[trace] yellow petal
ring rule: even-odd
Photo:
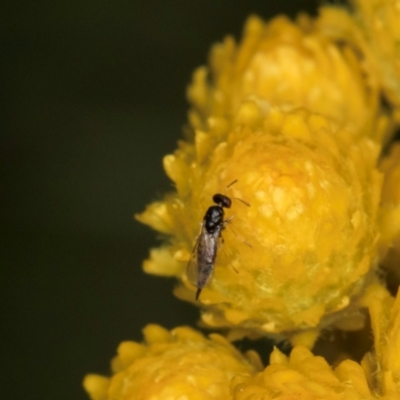
[[[83,384],[84,388],[89,395],[92,400],[107,400],[108,398],[107,393],[110,381],[108,378],[98,375],[92,374],[88,374],[84,379]]]

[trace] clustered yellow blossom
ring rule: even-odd
[[[361,363],[347,359],[333,369],[322,356],[317,356],[304,346],[295,346],[288,357],[276,348],[271,354],[269,364],[264,370],[256,353],[252,351],[243,356],[221,336],[214,334],[208,339],[198,332],[186,327],[175,328],[170,332],[157,325],[148,325],[144,330],[145,343],[123,342],[118,349],[118,354],[112,361],[113,375],[109,378],[93,374],[85,376],[84,385],[92,400],[176,400],[314,400],[396,400],[400,398],[400,292],[395,299],[380,286],[369,289],[369,307],[375,346],[373,350],[365,355]]]
[[[143,267],[146,273],[177,278],[175,295],[200,307],[203,327],[225,330],[226,338],[213,333],[207,338],[190,328],[182,327],[169,331],[153,324],[144,329],[145,343],[122,342],[112,363],[112,376],[87,375],[83,384],[93,400],[187,400],[191,399],[282,400],[400,400],[400,292],[395,299],[388,291],[397,292],[400,281],[400,144],[388,146],[400,117],[400,70],[398,42],[400,38],[400,2],[392,0],[352,0],[353,10],[324,6],[316,19],[301,14],[294,23],[282,15],[267,23],[256,17],[250,17],[246,24],[242,40],[237,44],[231,36],[213,46],[208,65],[195,70],[187,95],[191,104],[184,140],[180,141],[177,150],[164,158],[164,169],[176,188],[162,199],[151,204],[136,218],[164,235],[165,239],[161,246],[152,250]],[[217,192],[232,199],[231,208],[225,208],[224,227],[210,281],[195,300],[196,290],[200,288],[187,274],[188,262],[196,261],[198,237],[204,232],[203,218]],[[359,363],[348,359],[333,367],[310,350],[321,331],[335,328],[346,330],[365,329],[365,321],[370,322],[375,344]],[[266,336],[289,340],[294,347],[288,356],[275,348],[270,357],[270,363],[264,370],[256,352],[242,354],[227,341],[244,337],[257,338]]]
[[[322,26],[302,16],[297,26],[281,16],[267,24],[253,16],[247,23],[243,41],[237,46],[230,37],[212,49],[209,69],[204,67],[196,71],[188,94],[192,104],[190,119],[194,140],[180,142],[178,151],[164,158],[164,168],[176,187],[176,192],[168,194],[163,201],[153,203],[137,219],[170,236],[168,244],[152,251],[144,266],[145,272],[178,277],[182,283],[176,290],[177,296],[188,301],[194,301],[194,289],[186,278],[186,266],[191,256],[202,219],[215,193],[224,193],[235,200],[226,218],[235,217],[223,233],[224,245],[219,249],[213,282],[201,293],[202,321],[210,327],[232,328],[232,335],[291,334],[306,330],[318,330],[346,316],[352,328],[360,325],[356,301],[375,279],[379,255],[385,251],[393,234],[386,234],[388,240],[382,241],[379,208],[382,180],[377,165],[381,148],[380,141],[387,137],[388,117],[379,106],[379,85],[371,78],[367,80],[368,67],[357,65],[357,58],[352,48],[329,40]],[[252,205],[247,208],[234,198],[241,198]],[[315,337],[311,336],[302,343],[310,345]],[[236,184],[226,189],[234,179]]]
[[[244,111],[239,112],[245,102],[255,103],[264,115],[273,107],[278,107],[286,111],[302,108],[327,117],[353,128],[353,136],[369,136],[379,140],[385,133],[387,122],[386,112],[380,106],[380,88],[379,83],[372,73],[370,64],[364,60],[360,63],[359,54],[354,47],[342,40],[340,46],[326,34],[324,25],[301,14],[296,23],[291,22],[286,16],[277,17],[267,24],[257,17],[250,17],[246,23],[242,40],[238,45],[230,35],[221,43],[216,44],[212,48],[208,67],[200,67],[194,72],[193,81],[188,90],[188,97],[192,106],[189,112],[189,121],[195,130],[204,130],[221,140],[243,116]],[[254,124],[261,117],[256,109],[253,113]],[[329,16],[336,13],[335,9],[327,9],[323,14]],[[347,16],[341,13],[340,18]]]
[[[239,400],[313,400],[317,399],[332,400],[400,400],[400,291],[395,299],[380,285],[369,289],[369,309],[374,340],[374,349],[365,355],[360,364],[348,359],[341,362],[336,368],[332,368],[322,357],[313,355],[308,349],[301,346],[296,346],[288,357],[275,348],[270,357],[270,365],[244,382],[234,386],[232,399]]]
[[[296,346],[288,357],[277,349],[273,351],[270,357],[270,365],[263,371],[246,382],[235,387],[233,398],[237,400],[311,400],[319,399],[332,400],[370,400],[374,398],[369,386],[365,372],[359,364],[350,360],[346,360],[333,370],[323,357],[315,356],[306,348],[302,346]]]
[[[148,325],[143,329],[145,344],[134,342],[122,342],[118,349],[118,354],[112,361],[113,376],[109,378],[98,375],[87,375],[83,385],[93,400],[106,400],[110,399],[131,400],[167,400],[171,399],[204,400],[223,400],[231,398],[230,391],[230,384],[233,379],[239,383],[251,376],[260,369],[261,363],[257,354],[249,351],[246,358],[225,339],[217,334],[212,334],[208,340],[200,333],[188,327],[179,327],[169,331],[157,325]]]

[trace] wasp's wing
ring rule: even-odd
[[[199,275],[198,262],[198,249],[200,241],[201,236],[204,234],[204,225],[202,222],[201,227],[199,234],[196,239],[196,242],[193,249],[190,260],[189,261],[187,267],[187,277],[189,282],[193,285],[197,287],[198,287],[198,279]]]
[[[188,264],[187,269],[187,277],[189,282],[194,286],[198,288],[202,288],[208,285],[211,281],[213,277],[214,273],[214,267],[203,269],[199,264],[197,257],[197,251],[192,256],[192,257]]]
[[[187,267],[187,277],[190,283],[200,289],[209,284],[213,277],[214,263],[217,247],[216,249],[217,244],[216,237],[206,232],[204,226],[203,227],[197,239],[193,250],[192,255]]]
[[[198,269],[198,255],[197,257],[198,252],[197,250],[198,248],[200,236],[196,239],[196,243],[192,252],[191,257],[188,263],[187,268],[187,277],[189,282],[193,285],[197,287],[198,285],[199,270]]]

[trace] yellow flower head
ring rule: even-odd
[[[215,264],[215,275],[209,287],[204,289],[200,297],[204,309],[202,320],[209,326],[234,328],[260,334],[288,332],[317,327],[325,316],[331,321],[334,314],[347,309],[374,277],[376,267],[377,215],[381,184],[381,177],[375,167],[380,148],[366,137],[356,142],[350,133],[329,120],[302,110],[287,113],[272,108],[264,117],[256,102],[242,104],[235,118],[235,125],[226,139],[215,147],[215,136],[201,131],[196,132],[195,144],[182,142],[179,150],[165,158],[164,163],[168,175],[175,182],[177,191],[166,196],[164,201],[152,204],[137,219],[168,235],[170,244],[152,252],[144,267],[147,272],[178,277],[182,283],[176,290],[178,297],[194,302],[194,288],[187,280],[186,269],[205,212],[211,204],[214,193],[222,193],[232,198],[232,208],[226,212],[225,220],[234,217],[223,232],[224,243],[220,246]],[[235,198],[243,199],[252,206],[247,207]],[[228,184],[237,179],[237,183],[227,189]]]
[[[377,80],[370,76],[366,63],[360,61],[354,49],[342,40],[339,46],[323,34],[325,27],[304,16],[300,17],[298,24],[293,24],[288,18],[281,16],[266,24],[257,17],[250,17],[246,24],[242,41],[237,45],[232,37],[227,37],[223,43],[214,45],[211,52],[209,66],[199,68],[194,74],[193,82],[188,91],[188,96],[192,106],[188,117],[193,129],[210,130],[221,136],[229,132],[233,122],[243,102],[254,101],[262,110],[267,111],[273,106],[278,106],[286,110],[302,107],[335,120],[339,123],[352,126],[354,135],[366,135],[379,139],[383,134],[385,124],[382,112],[379,108],[380,95]]]
[[[322,399],[327,400],[373,400],[395,400],[400,398],[400,290],[395,299],[380,285],[372,285],[366,294],[364,300],[369,309],[374,340],[374,348],[366,354],[360,364],[350,360],[344,360],[335,368],[331,368],[322,357],[315,356],[307,349],[301,346],[296,346],[288,358],[275,348],[270,357],[270,365],[263,371],[238,384],[232,383],[235,400],[266,400],[270,399],[281,400],[297,399],[308,400]]]
[[[368,386],[367,378],[361,366],[355,362],[350,360],[343,361],[336,369],[332,369],[322,357],[314,356],[306,347],[296,346],[288,358],[276,348],[270,356],[270,364],[267,368],[244,383],[234,386],[234,400],[315,400],[319,399],[330,400],[370,400],[374,398]]]
[[[222,337],[215,334],[208,339],[198,332],[188,327],[175,328],[170,332],[157,325],[148,325],[144,330],[145,343],[127,342],[121,343],[118,349],[118,354],[112,362],[113,377],[109,378],[96,375],[87,375],[84,381],[84,387],[93,400],[109,400],[113,399],[126,400],[147,400],[157,399],[161,400],[178,399],[203,400],[226,400],[231,398],[230,391],[231,380],[235,377],[235,381],[241,382],[259,369],[260,363],[258,356],[253,352],[249,352],[249,359],[246,358]]]

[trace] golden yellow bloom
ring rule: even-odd
[[[233,391],[235,400],[290,400],[294,399],[311,400],[319,399],[330,400],[396,400],[400,399],[400,290],[395,300],[381,285],[372,285],[369,289],[364,300],[369,309],[374,339],[374,347],[362,360],[361,365],[351,360],[344,360],[336,368],[332,368],[322,357],[315,356],[307,349],[301,346],[296,346],[288,358],[279,351],[275,349],[270,357],[270,365],[263,371],[238,384],[232,382]]]
[[[92,400],[151,400],[155,399],[162,400],[180,399],[201,400],[231,400],[230,385],[232,379],[241,382],[260,368],[261,364],[257,354],[249,351],[247,359],[221,336],[214,334],[208,339],[198,332],[188,327],[177,327],[170,332],[157,325],[148,325],[144,330],[145,343],[127,342],[121,343],[118,349],[118,354],[112,362],[113,376],[109,379],[96,375],[88,375],[84,381],[84,386]]]
[[[357,21],[372,55],[385,90],[391,101],[398,107],[400,106],[400,50],[399,46],[400,36],[400,3],[395,0],[351,0],[354,6]]]
[[[295,346],[288,357],[276,348],[271,352],[269,365],[263,370],[258,355],[251,351],[244,357],[229,343],[219,335],[210,335],[210,339],[187,327],[179,327],[170,332],[156,325],[149,325],[144,329],[145,343],[125,342],[120,344],[117,355],[112,362],[113,375],[109,378],[92,374],[85,377],[84,386],[92,400],[137,400],[156,399],[163,400],[178,399],[205,400],[209,399],[234,400],[318,400],[400,400],[400,291],[395,299],[380,285],[371,285],[364,298],[364,303],[369,309],[374,339],[374,348],[366,354],[360,364],[348,359],[343,361],[335,368],[329,365],[323,357],[314,355],[305,346]]]
[[[199,231],[199,225],[214,193],[225,193],[233,199],[233,205],[226,217],[235,216],[223,234],[225,242],[219,250],[215,268],[215,276],[209,287],[204,289],[200,298],[204,311],[201,319],[210,327],[229,327],[248,334],[285,333],[320,327],[333,322],[342,314],[351,313],[354,299],[361,295],[370,282],[375,280],[378,232],[378,206],[381,188],[381,176],[375,167],[380,147],[366,137],[356,141],[349,131],[341,128],[332,121],[302,110],[286,112],[273,108],[265,115],[254,101],[242,105],[235,119],[236,123],[224,142],[215,146],[215,137],[199,130],[196,134],[195,145],[183,141],[178,152],[163,159],[168,176],[176,183],[177,192],[167,195],[164,201],[152,204],[138,219],[169,236],[170,245],[153,251],[145,264],[145,271],[156,274],[177,276],[182,282],[175,292],[182,299],[194,302],[194,288],[188,283],[185,270]],[[240,198],[250,203],[251,208],[234,199]],[[237,183],[227,190],[227,185],[236,179]],[[306,340],[311,343],[315,336]]]
[[[195,71],[192,83],[188,90],[188,96],[192,106],[188,116],[193,129],[206,130],[221,139],[229,132],[244,102],[254,102],[265,113],[272,107],[278,106],[287,111],[302,107],[310,111],[333,119],[352,128],[352,136],[366,135],[380,140],[386,130],[387,122],[383,112],[379,108],[380,97],[378,80],[371,75],[369,66],[363,59],[361,63],[353,47],[343,41],[338,45],[326,35],[323,23],[315,23],[303,14],[296,25],[285,17],[278,17],[267,23],[256,17],[249,18],[246,24],[242,41],[237,45],[232,37],[227,37],[224,42],[213,46],[208,67],[201,67]],[[256,114],[254,122],[258,122]]]
[[[270,365],[264,370],[244,383],[234,385],[234,400],[315,400],[319,399],[328,400],[368,400],[374,398],[369,388],[367,378],[361,366],[357,362],[346,360],[333,370],[322,357],[314,356],[306,347],[296,346],[288,358],[276,348],[270,356]]]

